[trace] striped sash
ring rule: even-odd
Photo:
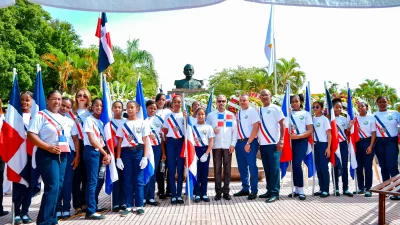
[[[244,133],[241,122],[241,110],[239,110],[238,117],[237,128],[238,126],[238,132],[240,139],[244,139],[247,138],[245,134]]]
[[[69,144],[68,143],[64,133],[64,129],[62,125],[50,115],[47,111],[48,110],[43,110],[45,111],[40,111],[39,114],[41,114],[48,122],[54,126],[57,132],[58,138],[58,145],[60,149],[61,152],[70,152]]]
[[[196,126],[192,126],[195,134],[194,137],[195,135],[195,140],[196,146],[201,147],[202,147],[206,146],[202,140],[202,139],[199,132],[198,131],[198,130]]]
[[[83,140],[83,131],[82,133],[83,127],[83,122],[81,118],[80,119],[79,115],[75,116],[75,114],[70,111],[69,110],[68,114],[71,118],[72,119],[73,119],[76,124],[78,130],[79,138],[79,139]]]
[[[345,135],[341,129],[340,129],[339,125],[336,124],[337,128],[339,132],[337,133],[339,134],[338,137],[340,142],[342,142],[346,140],[347,139]]]
[[[183,137],[184,136],[181,129],[180,128],[175,118],[172,113],[171,113],[167,120],[168,123],[171,129],[173,130],[175,137],[176,138],[178,139]]]
[[[293,134],[294,133],[293,130],[297,131],[296,132],[296,134],[300,134],[300,133],[294,118],[292,113],[290,116],[290,120],[291,118],[293,128],[294,128],[296,129],[291,129],[291,133]]]
[[[260,108],[260,115],[261,119],[260,130],[263,136],[269,144],[270,143],[275,143],[275,141],[270,133],[267,128],[264,122],[264,120],[262,114],[262,108]]]
[[[381,121],[377,116],[378,115],[374,115],[375,119],[376,117],[376,122],[377,120],[376,126],[382,137],[386,137],[385,134],[386,132],[387,136],[387,137],[391,137],[391,136],[388,131],[384,124]]]
[[[122,130],[127,141],[130,145],[134,147],[138,145],[139,143],[136,137],[132,131],[128,126],[127,123],[123,123],[125,124],[122,126],[124,126]]]

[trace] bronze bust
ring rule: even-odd
[[[185,65],[183,73],[185,74],[186,78],[186,79],[179,80],[175,80],[174,85],[175,85],[177,89],[197,89],[202,88],[203,84],[203,81],[192,78],[192,77],[194,73],[194,69],[192,65],[190,64],[186,64],[188,65]]]

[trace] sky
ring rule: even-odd
[[[184,79],[183,68],[188,63],[193,64],[195,72],[194,78],[207,81],[209,76],[226,68],[249,67],[253,66],[262,67],[267,65],[264,49],[270,9],[270,5],[247,2],[240,0],[230,0],[219,4],[202,8],[150,13],[107,13],[108,27],[113,45],[124,47],[129,39],[139,38],[140,48],[149,51],[155,59],[155,67],[159,76],[159,82],[165,92],[174,88],[174,80]],[[324,89],[324,81],[334,81],[344,88],[348,82],[351,88],[357,87],[364,79],[376,79],[395,88],[400,91],[400,82],[398,69],[400,54],[400,31],[398,21],[400,21],[400,8],[370,9],[338,9],[280,6],[275,6],[275,33],[277,58],[289,59],[295,56],[310,83],[312,93],[322,93]],[[98,43],[98,39],[94,36],[99,13],[68,10],[45,7],[43,8],[50,12],[52,17],[67,21],[72,24],[82,40],[85,47]]]

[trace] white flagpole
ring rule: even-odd
[[[294,197],[293,192],[294,194],[294,183],[293,178],[294,180],[293,175],[294,171],[293,170],[293,160],[290,161],[291,173],[291,189],[292,197]],[[290,81],[288,81],[287,86],[288,84],[288,89],[287,87],[288,92],[286,98],[287,106],[287,110],[289,107],[290,101],[287,100],[290,100],[290,95],[291,91],[290,86]],[[292,148],[293,144],[292,146],[292,141],[290,138],[290,145]],[[289,115],[288,116],[287,120],[288,119],[290,118],[290,115]],[[290,113],[289,111],[287,112],[288,114]],[[289,134],[290,136],[290,131]],[[275,77],[276,79],[276,76]]]
[[[15,205],[13,201],[12,200],[11,212],[12,210],[11,215],[12,213],[11,221],[12,219],[11,223],[12,225],[16,224],[14,223],[15,221]],[[17,72],[16,68],[13,68],[13,80],[12,82],[14,83],[15,78],[17,74]],[[11,196],[13,196],[14,189],[12,187],[11,190]],[[6,178],[5,176],[5,179],[7,179],[8,175],[8,173]],[[11,184],[13,183],[12,181]],[[1,186],[0,188],[2,188]]]
[[[312,144],[312,149],[313,165],[312,163],[313,169],[313,175],[312,190],[313,196],[315,192],[315,176],[316,172],[315,161],[314,142],[314,132],[313,130],[312,136],[313,138],[311,146]],[[310,83],[308,80],[308,89],[309,99],[307,99],[307,101],[311,101],[311,94],[310,87]],[[311,102],[306,104],[310,104],[310,106],[312,106]],[[310,113],[312,117],[312,112],[310,112]],[[311,108],[310,110],[312,110]],[[314,130],[314,127],[313,128]]]
[[[357,177],[357,172],[355,167],[354,171],[354,175],[355,189],[355,193],[358,194],[358,190]],[[347,90],[349,90],[349,82],[347,82]],[[349,101],[347,104],[347,107],[349,107]],[[350,162],[350,168],[351,166],[351,160]],[[355,115],[353,115],[354,117],[355,119]],[[350,116],[349,114],[348,117]],[[351,134],[351,129],[350,132]],[[350,155],[350,152],[349,153]]]
[[[276,51],[275,36],[273,39],[273,53],[274,69],[274,95],[277,95],[278,94],[277,89],[277,75],[276,60]]]
[[[185,117],[184,122],[185,133],[184,142],[185,153],[186,169],[186,182],[188,193],[187,192],[188,200],[188,204],[190,207],[191,202],[190,197],[191,190],[190,192],[190,184],[188,162],[188,157],[187,140],[188,135],[187,128],[188,125],[186,120],[188,119],[189,119],[189,115],[187,115],[187,119]],[[182,99],[184,106],[184,110],[186,110],[186,105],[184,102],[184,92],[182,95],[183,99]]]

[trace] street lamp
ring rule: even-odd
[[[256,83],[253,81],[249,79],[246,79],[247,82],[254,84],[254,90],[256,93]]]

